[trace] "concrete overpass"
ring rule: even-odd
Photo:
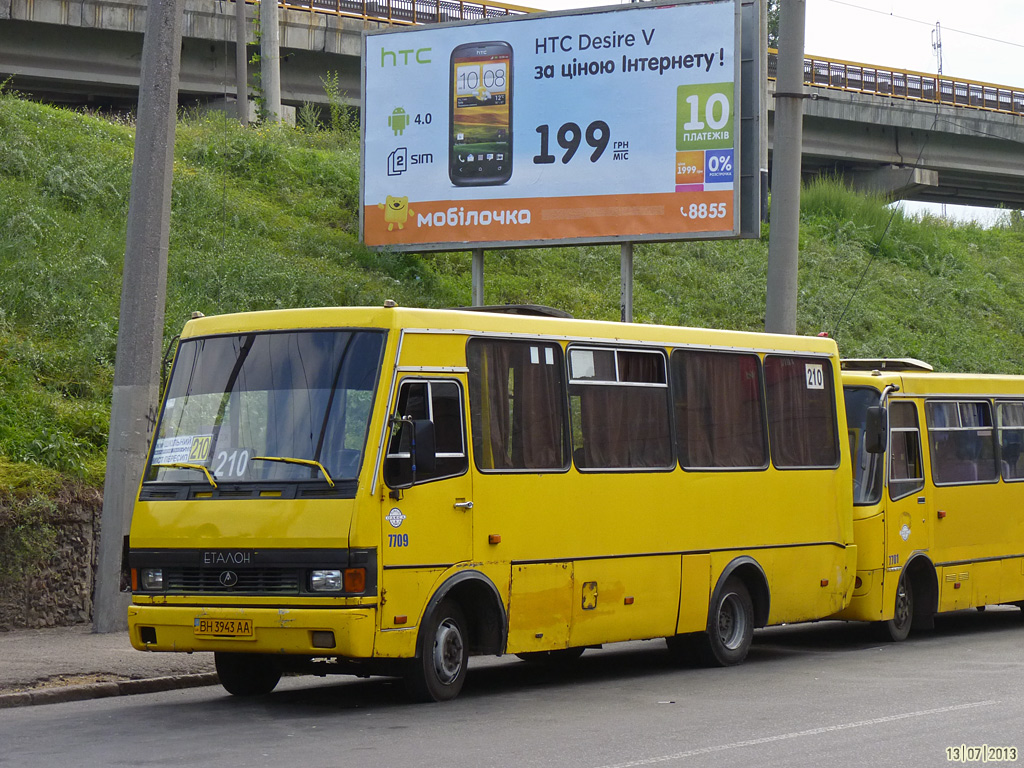
[[[1024,90],[881,67],[811,57],[804,64],[809,97],[805,101],[803,168],[805,178],[825,172],[841,176],[857,187],[917,201],[1024,208]],[[0,0],[0,82],[13,75],[11,87],[49,102],[121,108],[136,104],[146,6],[144,0]],[[523,12],[522,8],[449,0],[288,0],[281,9],[282,95],[285,104],[324,103],[328,100],[320,78],[336,71],[345,101],[355,105],[360,101],[360,32],[384,26]],[[227,0],[186,0],[179,100],[185,105],[234,100],[234,3]],[[774,98],[769,97],[769,145]],[[255,44],[255,25],[250,23],[249,42]],[[248,17],[255,22],[255,6],[249,5]]]

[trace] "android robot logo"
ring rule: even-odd
[[[405,129],[411,122],[410,116],[406,114],[404,109],[400,107],[396,107],[388,118],[388,124],[392,129],[395,136],[402,135]]]

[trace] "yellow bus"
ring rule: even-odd
[[[231,694],[269,693],[283,673],[400,675],[416,700],[449,700],[461,690],[470,655],[516,654],[531,660],[567,659],[602,643],[663,637],[676,654],[696,653],[709,665],[731,665],[744,660],[755,627],[825,617],[848,605],[857,559],[852,523],[851,463],[836,344],[826,339],[573,320],[529,306],[487,312],[397,308],[389,301],[385,307],[284,310],[192,319],[183,329],[133,517],[128,555],[134,597],[129,612],[131,641],[140,651],[213,651],[221,682]]]
[[[935,373],[928,364],[913,359],[887,360],[844,360],[842,374],[854,476],[854,531],[859,554],[853,600],[838,618],[882,622],[892,640],[904,640],[912,629],[931,629],[936,613],[995,604],[1024,603],[1024,376]]]

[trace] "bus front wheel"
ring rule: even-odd
[[[423,702],[451,700],[459,694],[464,683],[468,665],[468,636],[466,632],[467,625],[463,613],[457,604],[449,599],[440,604],[427,621],[422,630],[418,657],[413,659],[405,680],[410,695],[414,700]]]
[[[914,599],[912,586],[904,571],[901,576],[898,584],[893,618],[885,622],[885,626],[889,639],[896,642],[904,641],[908,636],[912,625],[914,610]]]
[[[698,637],[697,650],[701,661],[708,666],[732,666],[740,663],[745,659],[752,642],[754,623],[753,605],[747,587],[739,578],[729,577],[710,610],[707,631]]]
[[[267,694],[274,690],[281,677],[281,671],[273,661],[261,655],[220,652],[215,652],[215,667],[222,686],[230,693],[237,696],[251,696]]]

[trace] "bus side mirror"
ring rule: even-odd
[[[412,430],[412,459],[413,463],[412,470],[414,481],[416,476],[421,473],[433,473],[436,469],[436,442],[434,424],[430,419],[418,419],[412,421],[410,425]]]
[[[888,427],[887,422],[887,411],[881,406],[871,406],[866,409],[864,436],[864,449],[867,453],[876,454],[884,453],[886,449]]]
[[[384,480],[389,487],[396,490],[412,487],[423,474],[429,475],[436,471],[436,441],[434,425],[430,419],[396,419],[393,428],[398,431],[393,443],[401,449],[397,452],[388,454],[385,464]]]

